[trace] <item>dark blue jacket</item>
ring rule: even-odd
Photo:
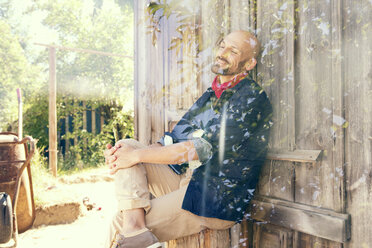
[[[205,161],[194,171],[183,201],[182,208],[200,216],[217,218],[234,221],[241,221],[255,190],[261,168],[266,156],[269,131],[271,125],[272,107],[266,94],[256,82],[246,77],[234,87],[223,92],[219,100],[215,97],[214,91],[210,88],[202,95],[177,124],[170,134],[175,142],[180,142],[191,139],[191,134],[201,128],[204,132],[202,137],[212,145],[212,156]],[[184,172],[186,166],[173,166],[174,170]]]

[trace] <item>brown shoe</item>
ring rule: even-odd
[[[157,238],[153,233],[148,230],[147,231],[131,237],[125,237],[121,234],[117,232],[113,240],[110,248],[161,248],[162,246],[158,239]]]

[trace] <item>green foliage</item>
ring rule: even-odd
[[[16,35],[12,34],[11,28],[4,20],[0,19],[0,68],[1,66],[0,75],[0,131],[16,120],[17,116],[17,101],[16,88],[23,88],[26,97],[30,95],[32,91],[36,88],[39,81],[38,76],[39,71],[37,67],[30,64],[25,57],[24,51],[20,44]]]
[[[62,50],[57,51],[58,62],[57,67],[58,92],[63,95],[78,98],[82,100],[95,99],[101,102],[107,103],[113,100],[122,104],[127,101],[125,92],[129,91],[133,91],[133,59],[121,56],[133,56],[133,13],[131,9],[123,7],[122,10],[115,4],[109,1],[104,1],[102,7],[89,9],[80,1],[63,0],[58,2],[52,1],[39,1],[38,8],[48,12],[44,20],[44,24],[50,28],[58,31],[58,38],[60,45],[67,47],[78,48],[101,51],[112,53],[119,56],[104,56],[95,54],[80,52],[79,53]],[[44,54],[46,62],[47,57]]]
[[[103,162],[103,149],[107,143],[114,143],[116,137],[133,137],[133,121],[132,114],[127,110],[123,110],[123,106],[131,105],[133,97],[133,12],[130,0],[92,0],[88,1],[72,0],[39,0],[28,3],[28,7],[24,15],[38,15],[43,17],[43,26],[55,31],[57,35],[56,44],[61,46],[106,52],[117,56],[104,56],[95,54],[57,49],[57,115],[59,140],[67,139],[76,142],[70,144],[69,150],[63,157],[59,146],[59,169],[66,170],[98,165]],[[22,33],[9,19],[23,21],[13,16],[7,20],[8,16],[12,14],[12,1],[6,1],[0,4],[0,53],[0,131],[15,122],[17,117],[17,101],[15,88],[22,88],[24,95],[24,133],[37,139],[39,150],[43,153],[48,150],[49,141],[48,134],[48,48],[38,55],[29,53],[23,49],[35,46],[28,43],[28,32]],[[82,113],[86,110],[82,102],[91,109],[95,109],[104,116],[105,122],[99,134],[93,134],[83,129]],[[69,116],[73,117],[73,131],[63,134],[60,121]],[[38,40],[37,42],[48,43],[49,41]],[[15,124],[11,127],[15,131]]]
[[[116,112],[114,116],[108,125],[113,130],[114,138],[115,142],[116,142],[122,139],[129,138],[133,138],[134,134],[133,113],[126,113],[119,111],[120,112]]]
[[[55,179],[52,175],[47,169],[48,163],[47,159],[43,155],[44,151],[43,153],[44,148],[39,146],[39,144],[37,144],[37,148],[32,158],[31,163],[31,172],[33,184],[34,197],[36,206],[37,205],[41,205],[42,201],[42,199],[41,195],[45,192],[46,192],[46,188],[49,187],[55,183]]]
[[[165,17],[169,19],[171,15],[175,16],[177,20],[176,24],[178,25],[176,29],[179,35],[178,37],[173,37],[171,42],[170,49],[177,49],[177,53],[179,52],[182,44],[184,42],[190,41],[201,38],[200,30],[201,26],[199,25],[200,21],[200,12],[186,8],[185,5],[186,3],[182,1],[176,1],[168,2],[164,0],[162,1],[152,1],[147,7],[147,19],[151,22],[148,26],[148,33],[152,33],[152,41],[155,46],[157,38],[156,35],[160,31],[161,33],[160,26],[161,19]],[[193,44],[188,42],[186,45],[191,48]],[[196,1],[193,6],[197,6],[198,4]]]
[[[165,16],[168,20],[171,16],[174,18],[176,26],[175,30],[179,35],[172,37],[169,50],[176,49],[178,55],[182,47],[186,47],[188,51],[196,49],[200,52],[211,46],[213,41],[204,36],[202,32],[202,21],[201,16],[200,1],[193,0],[185,2],[186,1],[173,1],[159,0],[157,1],[152,1],[147,7],[147,21],[149,21],[149,25],[147,27],[148,33],[152,34],[152,41],[155,46],[157,39],[157,33],[161,32],[160,25],[161,21]],[[207,4],[210,8],[218,10],[220,8],[218,0],[208,0]],[[215,25],[217,24],[214,16],[210,16],[209,20]]]
[[[73,132],[68,132],[62,136],[62,139],[69,140],[74,140],[74,144],[65,155],[65,157],[60,156],[61,170],[81,169],[87,166],[98,166],[104,163],[103,151],[104,151],[107,144],[114,144],[117,137],[118,138],[131,138],[134,134],[134,130],[132,113],[126,113],[122,111],[120,106],[116,107],[110,107],[110,121],[103,126],[101,131],[99,134],[89,133],[86,129],[78,128],[74,128]],[[82,113],[85,109],[80,106],[75,110],[73,122],[74,126],[82,127]],[[123,136],[119,137],[118,134]]]
[[[29,105],[27,109],[24,114],[24,121],[23,128],[25,134],[29,135],[38,140],[37,144],[39,148],[44,148],[48,147],[49,143],[48,132],[48,98],[46,94],[42,94],[38,93],[40,94],[36,94],[29,99]]]
[[[64,98],[59,98],[57,106],[58,133],[62,133],[62,128],[61,121],[70,116],[73,117],[72,124],[73,128],[72,132],[68,132],[60,137],[60,140],[69,140],[71,143],[68,151],[63,157],[62,152],[62,147],[58,147],[59,153],[59,169],[63,171],[69,170],[80,169],[92,166],[98,166],[104,162],[103,152],[107,143],[113,144],[118,140],[124,138],[130,138],[134,136],[133,113],[122,111],[122,106],[117,106],[114,104],[99,106],[100,113],[108,122],[103,125],[99,134],[92,133],[83,128],[83,113],[88,110],[87,105],[91,110],[91,106],[95,106],[98,104],[88,100],[85,107],[76,100],[68,100]],[[33,99],[31,105],[24,116],[24,132],[38,139],[38,147],[47,148],[49,144],[48,137],[48,112],[44,110],[48,109],[48,99],[46,95],[39,94]]]

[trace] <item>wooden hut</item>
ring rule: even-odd
[[[251,215],[254,221],[246,221],[224,232],[207,231],[195,236],[169,242],[168,247],[368,247],[372,247],[372,165],[371,161],[372,123],[372,65],[371,61],[372,41],[371,2],[366,0],[291,1],[283,0],[227,0],[185,1],[185,10],[196,14],[187,25],[180,27],[183,15],[169,14],[167,9],[150,12],[150,19],[148,9],[152,2],[143,0],[134,1],[135,21],[135,114],[136,136],[143,143],[154,143],[210,85],[213,75],[207,67],[213,59],[213,43],[222,35],[234,30],[245,29],[256,33],[262,44],[262,55],[254,76],[267,92],[273,105],[275,121],[270,142],[270,153],[262,172]]]

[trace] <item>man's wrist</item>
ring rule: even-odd
[[[134,153],[132,153],[135,164],[137,164],[141,163],[141,150],[139,149],[137,149],[132,152]]]
[[[137,149],[133,151],[133,154],[136,165],[137,164],[142,162],[142,154],[143,154],[141,149]]]

